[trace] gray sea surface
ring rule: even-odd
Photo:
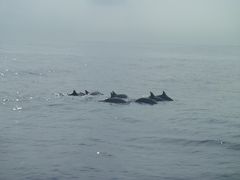
[[[67,180],[77,179],[92,180],[185,180],[213,180],[240,180],[240,46],[218,46],[170,44],[103,42],[81,42],[76,43],[48,44],[0,45],[0,180],[7,180]],[[103,103],[98,101],[108,97],[113,89],[118,93],[125,93],[132,99],[150,95],[149,91],[160,94],[164,91],[175,100],[171,102],[160,102],[155,106],[131,103],[127,105],[120,105]],[[87,90],[94,91],[101,91],[105,95],[96,97],[87,96],[83,97],[71,97],[66,95],[74,90],[81,91]]]

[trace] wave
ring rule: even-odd
[[[126,140],[129,142],[136,142],[148,144],[166,143],[175,144],[173,145],[191,146],[219,146],[224,147],[228,149],[235,150],[240,150],[240,144],[238,143],[226,141],[221,140],[207,139],[202,140],[192,139],[176,138],[166,137],[162,138],[152,137],[145,137],[141,138],[133,138]]]

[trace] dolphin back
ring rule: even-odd
[[[173,101],[173,99],[166,95],[165,91],[163,91],[162,95],[158,95],[157,97],[159,97],[163,99],[165,101]]]
[[[114,97],[115,98],[108,98],[104,100],[98,101],[101,102],[105,102],[114,103],[121,104],[125,104],[128,102],[124,100],[123,99]]]
[[[139,103],[148,104],[152,105],[157,104],[157,101],[153,99],[149,98],[140,98],[135,101],[135,102]]]
[[[111,98],[117,97],[118,98],[123,98],[124,99],[129,97],[125,94],[118,94],[113,91],[111,93]]]

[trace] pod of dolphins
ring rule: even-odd
[[[165,91],[160,95],[154,95],[154,93],[152,92],[150,92],[150,96],[146,97],[144,97],[134,100],[128,100],[128,96],[125,94],[118,94],[114,91],[112,91],[109,98],[102,100],[98,101],[100,102],[104,102],[120,104],[127,104],[131,102],[135,102],[141,104],[148,104],[152,105],[156,104],[160,101],[172,101],[174,100],[166,95]],[[85,91],[84,93],[82,92],[77,93],[74,89],[73,91],[70,95],[69,93],[68,96],[78,96],[93,95],[91,96],[103,95],[101,92],[97,91],[90,92],[86,90]]]

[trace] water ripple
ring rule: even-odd
[[[133,138],[128,139],[125,141],[131,142],[135,142],[149,144],[164,143],[168,143],[176,145],[189,146],[221,146],[229,149],[236,150],[240,150],[240,144],[221,140],[215,140],[211,139],[201,140],[175,138],[161,138],[153,137],[153,136],[151,137]]]

